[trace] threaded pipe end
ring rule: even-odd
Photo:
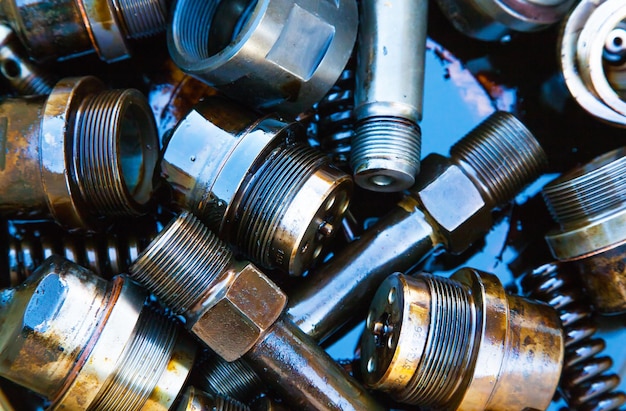
[[[547,156],[531,132],[512,114],[505,112],[496,112],[486,119],[452,147],[450,153],[453,160],[460,165],[475,183],[480,190],[485,200],[493,207],[502,205],[513,199],[522,188],[537,178],[545,169],[547,165]]]
[[[213,355],[210,359],[204,362],[198,369],[199,379],[202,383],[201,388],[208,393],[232,398],[245,403],[249,403],[266,390],[265,386],[263,382],[252,368],[244,360],[237,360],[232,362],[228,362],[218,355]]]
[[[421,142],[421,130],[418,124],[412,121],[396,117],[369,117],[357,123],[354,137],[352,141],[351,162],[355,181],[359,186],[373,191],[386,192],[401,191],[413,185],[420,168]]]
[[[127,31],[127,37],[134,39],[138,39],[153,36],[165,30],[168,16],[168,9],[165,0],[114,0],[119,11]]]
[[[200,300],[217,276],[223,272],[232,259],[232,253],[228,247],[212,233],[195,217],[190,213],[184,212],[168,224],[139,256],[129,270],[131,276],[154,294],[177,314],[183,315]]]
[[[129,89],[107,91],[86,97],[78,110],[74,136],[74,166],[77,175],[76,182],[86,203],[100,215],[113,216],[127,215],[136,216],[144,213],[153,191],[152,179],[158,156],[158,137],[153,115],[145,98],[138,90]]]
[[[545,186],[542,193],[546,204],[554,220],[563,227],[579,222],[598,219],[611,212],[622,209],[626,206],[626,148],[619,148],[598,157],[586,164],[576,168],[556,179]]]
[[[140,409],[150,396],[155,388],[171,357],[178,334],[174,323],[155,313],[150,308],[144,308],[140,315],[133,339],[126,346],[118,362],[117,368],[103,386],[98,395],[90,405],[89,409],[95,411],[103,411],[121,409]]]
[[[177,411],[190,411],[201,410],[224,411],[250,411],[249,407],[235,400],[210,393],[201,392],[191,385],[185,392],[177,409]]]

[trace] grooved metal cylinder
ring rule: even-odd
[[[361,343],[363,376],[369,387],[387,392],[395,399],[404,403],[437,409],[479,410],[546,409],[554,395],[560,375],[564,356],[563,335],[559,318],[555,310],[547,305],[506,294],[496,276],[464,267],[449,279],[422,273],[414,278],[396,273],[383,282],[373,299]]]
[[[250,411],[249,407],[236,401],[219,396],[217,396],[202,392],[192,386],[186,389],[177,410],[178,411]]]
[[[197,2],[192,0],[178,0],[174,5],[172,22],[168,30],[168,48],[173,61],[184,71],[216,87],[230,97],[256,108],[276,110],[294,116],[309,108],[330,89],[339,76],[351,54],[357,33],[357,5],[355,0],[248,0]]]
[[[220,241],[192,214],[183,213],[164,229],[131,267],[131,275],[143,284],[177,314],[186,316],[186,326],[209,347],[229,362],[244,357],[259,374],[266,375],[265,380],[294,407],[312,410],[326,409],[337,410],[378,410],[382,408],[313,341],[282,315],[286,302],[286,295],[251,263],[235,261],[225,245]]]
[[[548,232],[546,239],[554,257],[562,261],[569,261],[579,273],[597,309],[605,314],[626,312],[626,269],[624,263],[626,256],[626,148],[619,148],[596,158],[589,162],[568,172],[545,186],[543,190],[544,199],[548,208],[559,227]]]
[[[422,117],[422,107],[425,65],[427,13],[428,2],[424,0],[401,0],[397,1],[375,0],[361,1],[361,8],[355,95],[355,134],[352,140],[351,163],[356,183],[365,189],[387,192],[400,191],[412,186],[420,168],[421,142],[421,131],[418,124]]]
[[[324,246],[333,235],[348,205],[353,183],[348,175],[331,165],[328,159],[302,142],[303,132],[296,123],[288,124],[273,116],[260,117],[222,98],[211,97],[198,104],[174,129],[164,151],[161,166],[161,174],[172,187],[175,205],[191,211],[223,239],[236,247],[249,258],[263,267],[280,269],[292,275],[302,275],[318,258]]]
[[[111,63],[129,57],[131,52],[126,39],[135,39],[150,36],[164,30],[168,13],[166,0],[38,0],[34,1],[16,0],[7,0],[0,5],[0,15],[3,21],[11,26],[32,58],[37,61],[42,62],[55,59],[62,60],[94,52],[104,61]]]
[[[138,216],[147,211],[153,191],[152,178],[158,157],[158,142],[154,119],[146,100],[138,91],[133,89],[104,91],[102,83],[91,76],[60,80],[48,97],[4,100],[0,105],[0,140],[5,150],[0,158],[0,214],[6,217],[29,219],[52,217],[64,227],[72,229],[96,229],[106,217],[125,215]]]
[[[0,359],[0,375],[27,388],[51,400],[51,410],[74,409],[107,410],[168,410],[173,404],[184,384],[194,359],[196,350],[191,341],[179,334],[175,324],[145,305],[148,297],[142,289],[121,275],[110,283],[77,265],[54,255],[46,260],[36,272],[21,286],[3,291],[0,306]]]

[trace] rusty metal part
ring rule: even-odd
[[[366,384],[371,388],[387,392],[396,400],[404,403],[437,409],[479,410],[546,409],[551,401],[558,384],[564,357],[563,337],[560,320],[555,310],[549,305],[506,294],[504,288],[495,275],[464,267],[452,275],[451,279],[424,274],[411,277],[398,273],[387,278],[379,288],[372,302],[361,343],[362,357],[362,374]]]
[[[568,172],[545,186],[543,190],[544,199],[551,214],[559,227],[548,232],[546,239],[554,257],[561,261],[571,261],[578,271],[598,310],[604,313],[617,313],[626,311],[626,270],[623,265],[626,260],[626,196],[626,148],[620,148],[600,156],[587,163]]]
[[[620,127],[626,127],[626,45],[626,5],[620,0],[581,0],[566,20],[561,32],[559,43],[561,70],[567,86],[572,96],[584,110],[601,120]]]
[[[212,395],[201,391],[192,386],[186,389],[179,405],[175,411],[250,411],[249,407],[236,401],[219,396]]]
[[[514,32],[532,32],[545,29],[563,19],[575,3],[575,0],[437,0],[438,5],[446,17],[456,29],[468,36],[485,41],[501,41],[506,39]]]
[[[171,57],[182,70],[216,87],[229,96],[256,108],[272,109],[294,116],[309,108],[330,89],[339,76],[351,54],[357,34],[357,5],[355,0],[318,1],[314,0],[247,0],[200,2],[189,0],[178,0],[174,5],[172,22],[168,30],[168,46]]]
[[[195,214],[224,240],[232,244],[253,261],[266,268],[278,268],[292,275],[302,275],[320,255],[323,247],[334,234],[348,205],[352,187],[350,176],[330,165],[328,159],[299,140],[303,131],[297,123],[288,124],[273,116],[260,117],[223,98],[211,97],[196,106],[174,129],[165,149],[161,165],[163,176],[173,189],[175,203]]]
[[[131,267],[131,275],[143,284],[176,313],[186,318],[186,326],[203,342],[226,360],[231,361],[243,357],[294,407],[313,410],[325,409],[342,410],[377,410],[382,409],[355,380],[349,376],[316,344],[305,335],[282,314],[286,303],[286,295],[272,282],[249,262],[234,260],[228,248],[190,213],[183,213],[164,229]]]
[[[97,229],[108,216],[141,215],[148,210],[153,189],[152,178],[158,157],[158,142],[153,116],[144,96],[134,89],[105,91],[102,83],[93,77],[77,77],[60,80],[49,96],[25,99],[6,99],[0,103],[0,210],[2,216],[22,219],[53,218],[64,227],[71,229]]]
[[[604,340],[594,335],[597,330],[588,301],[579,278],[565,264],[547,263],[529,272],[522,277],[522,286],[525,293],[531,297],[549,303],[558,311],[564,329],[565,359],[559,387],[570,407],[579,410],[610,411],[620,409],[626,402],[626,393],[614,390],[621,384],[619,375],[608,372],[614,363],[610,357],[602,355],[606,344]]]
[[[355,181],[359,186],[373,191],[386,192],[402,191],[413,185],[420,168],[421,142],[421,130],[418,123],[422,120],[422,105],[424,85],[428,0],[405,0],[390,2],[386,0],[366,0],[361,2],[354,113],[356,120],[354,137],[352,141],[351,162]]]
[[[288,316],[308,335],[319,341],[323,341],[352,319],[364,316],[368,305],[378,286],[391,272],[408,270],[439,246],[453,253],[461,253],[488,231],[492,224],[491,210],[510,202],[519,190],[539,176],[546,165],[545,153],[525,126],[511,114],[499,112],[492,115],[451,148],[450,159],[432,153],[423,160],[421,173],[416,184],[395,209],[334,256],[330,261],[304,279],[299,287],[290,294]]]
[[[178,395],[187,377],[195,356],[195,345],[183,335],[179,335],[175,323],[161,316],[145,305],[147,294],[138,286],[123,276],[116,277],[113,282],[107,282],[87,270],[57,256],[52,256],[22,285],[2,292],[0,310],[0,375],[27,388],[51,400],[51,410],[70,409],[111,410],[116,409],[139,410],[168,410]]]
[[[130,57],[130,50],[126,40],[147,37],[164,30],[167,17],[167,6],[165,0],[6,0],[0,6],[0,19],[11,26],[33,59],[40,62],[56,59],[61,60],[91,53],[95,51],[102,60],[110,63]]]

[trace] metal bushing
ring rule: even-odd
[[[349,58],[355,43],[357,31],[357,6],[355,0],[243,0],[206,2],[191,0],[178,0],[174,6],[172,20],[168,30],[168,46],[172,59],[184,71],[218,88],[229,96],[255,108],[275,110],[285,114],[295,115],[309,108],[324,96],[339,77]]]

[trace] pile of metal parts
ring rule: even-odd
[[[621,140],[594,133],[623,136],[626,125],[626,3],[622,0],[439,0],[434,4],[421,0],[177,0],[5,0],[0,3],[0,71],[4,96],[0,103],[0,213],[1,223],[0,294],[0,410],[381,410],[385,409],[538,410],[560,407],[578,410],[620,410],[626,399],[602,338],[593,337],[600,322],[619,328],[626,305],[626,151]],[[543,104],[525,106],[522,100],[503,109],[498,98],[506,87],[476,68],[471,74],[493,105],[466,135],[456,135],[447,153],[422,154],[422,128],[427,54],[441,32],[464,47],[436,50],[441,61],[483,50],[496,55],[534,41],[555,52],[560,71],[542,82],[523,65],[512,71]],[[508,279],[466,263],[484,251],[486,236],[504,220],[508,229],[505,247],[517,249]],[[349,360],[339,362],[325,349],[352,328],[362,335]],[[551,123],[566,120],[570,112],[590,127],[564,132],[572,145],[551,142]],[[543,186],[531,199],[519,195],[532,183]],[[590,147],[577,146],[575,134],[590,140]],[[443,113],[453,124],[455,111]],[[548,182],[543,174],[562,174]],[[478,61],[466,57],[467,68]]]

